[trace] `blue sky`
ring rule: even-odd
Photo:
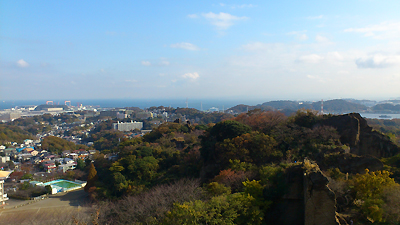
[[[34,1],[2,0],[0,4],[0,100],[50,99],[111,99],[115,98],[162,99],[174,98],[219,99],[229,98],[271,100],[281,99],[302,100],[345,98],[372,99],[400,98],[400,1],[351,0],[346,1],[130,1]]]

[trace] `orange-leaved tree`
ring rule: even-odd
[[[85,189],[86,192],[88,192],[90,188],[94,186],[95,182],[97,179],[97,172],[93,163],[90,164],[89,172],[87,180],[87,183],[84,189]]]

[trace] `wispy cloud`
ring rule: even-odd
[[[27,62],[22,59],[21,59],[17,61],[17,65],[20,67],[28,67],[29,65]]]
[[[291,35],[292,35],[296,37],[296,39],[303,41],[308,40],[308,36],[305,33],[308,31],[293,31],[286,34]]]
[[[230,4],[220,3],[218,4],[222,7],[228,7],[234,9],[240,8],[238,9],[246,8],[250,8],[257,7],[257,5],[249,4]]]
[[[187,50],[195,51],[200,50],[196,45],[189,43],[184,42],[180,43],[172,44],[169,46],[172,48],[179,48]]]
[[[322,19],[323,17],[323,15],[318,15],[320,16],[308,16],[307,19],[314,20],[318,19]]]
[[[330,80],[328,79],[322,78],[318,76],[308,75],[307,74],[307,78],[314,80],[317,80],[318,82],[325,83]]]
[[[162,60],[160,64],[160,65],[165,66],[169,66],[170,64],[170,62],[166,60]]]
[[[358,68],[384,68],[396,65],[400,65],[400,55],[389,55],[377,54],[373,54],[375,55],[370,55],[356,59],[355,62]]]
[[[225,30],[234,25],[234,22],[238,21],[242,21],[248,19],[248,17],[242,16],[241,17],[232,15],[228,13],[225,13],[221,12],[218,14],[212,13],[214,12],[208,12],[210,13],[205,13],[201,14],[205,19],[209,20],[212,25],[221,30]]]
[[[318,43],[325,44],[333,44],[327,37],[320,35],[316,35],[315,39]]]
[[[151,62],[147,61],[141,61],[141,64],[145,66],[151,66]]]
[[[190,14],[186,17],[190,18],[195,19],[193,18],[198,18],[198,15],[196,14]]]
[[[298,60],[302,62],[311,63],[317,63],[321,62],[324,58],[325,57],[315,54],[309,54],[311,55],[306,55],[300,56]]]
[[[400,22],[381,22],[383,23],[367,26],[368,27],[358,28],[350,28],[343,30],[346,32],[353,32],[360,33],[364,34],[365,37],[371,37],[375,39],[382,39],[399,38],[400,36]]]
[[[188,79],[195,80],[199,78],[199,74],[196,72],[192,72],[194,73],[186,73],[183,75],[182,76],[183,78]]]

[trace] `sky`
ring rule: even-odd
[[[400,97],[400,0],[340,0],[296,1],[290,0],[272,1],[268,0],[258,1],[117,1],[88,0],[84,1],[41,1],[1,0],[0,5],[0,100],[59,99],[210,99],[308,100],[345,98],[368,99],[391,99]]]

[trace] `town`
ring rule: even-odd
[[[46,104],[35,106],[19,106],[1,111],[0,116],[1,121],[4,126],[0,133],[0,157],[1,161],[0,168],[3,172],[0,178],[3,192],[0,206],[5,206],[9,197],[20,199],[30,199],[46,193],[43,184],[42,191],[33,190],[39,185],[53,180],[62,179],[76,181],[85,180],[87,175],[85,168],[102,152],[102,157],[112,161],[118,159],[118,152],[112,152],[111,146],[103,147],[100,140],[94,140],[91,135],[103,129],[102,126],[106,126],[106,130],[115,131],[120,135],[118,139],[130,139],[140,137],[150,132],[161,124],[170,121],[182,121],[186,123],[209,123],[232,117],[231,113],[220,112],[214,107],[204,113],[196,110],[187,108],[176,109],[168,107],[154,107],[144,110],[136,107],[116,108],[104,108],[79,105],[75,107],[70,105],[68,100],[64,105],[54,105],[49,100]],[[65,190],[59,188],[55,191],[48,192],[55,193]],[[29,183],[30,187],[26,187],[25,183]]]

